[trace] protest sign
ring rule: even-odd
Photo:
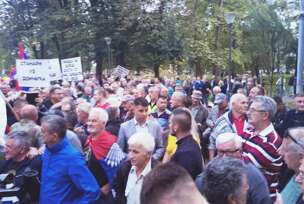
[[[128,75],[129,74],[129,70],[119,65],[113,70],[112,75],[112,76],[119,77],[124,77]]]
[[[16,60],[17,75],[16,73],[16,75],[20,86],[27,87],[48,87],[50,86],[50,82],[53,81],[61,79],[61,73],[59,61],[58,59],[26,59],[24,60]]]
[[[65,59],[61,60],[62,72],[62,74],[63,80],[68,81],[78,81],[83,80],[82,69],[81,59],[80,57],[77,57],[73,58]]]

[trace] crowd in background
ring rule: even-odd
[[[251,77],[242,77],[230,83],[217,77],[210,79],[206,76],[191,80],[148,79],[142,76],[116,78],[110,77],[99,81],[93,76],[86,76],[85,80],[76,83],[63,81],[43,89],[31,89],[27,92],[16,90],[12,85],[0,81],[0,88],[6,100],[7,121],[5,134],[1,136],[0,144],[3,149],[0,164],[0,174],[14,172],[14,184],[20,188],[17,195],[21,203],[64,203],[153,204],[178,203],[243,204],[303,204],[304,179],[304,95],[297,95],[293,97],[294,107],[287,107],[280,96],[269,97],[261,84]],[[35,179],[24,176],[30,171],[37,172]]]

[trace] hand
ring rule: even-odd
[[[74,132],[77,134],[81,135],[85,133],[84,128],[82,127],[76,127],[78,128],[74,128]]]
[[[282,197],[282,195],[281,194],[277,192],[276,195],[276,200],[274,204],[284,204]]]

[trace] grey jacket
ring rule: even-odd
[[[163,140],[160,125],[154,120],[148,119],[147,123],[148,127],[148,131],[155,139],[155,150],[153,156],[154,159],[159,160],[163,157],[165,150],[165,148],[163,144]],[[130,137],[135,133],[136,133],[136,127],[134,119],[130,119],[132,120],[127,121],[122,124],[119,131],[119,135],[117,143],[123,151],[123,152],[127,153],[128,151],[128,144],[127,142]]]

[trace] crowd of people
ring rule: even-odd
[[[44,89],[34,88],[27,92],[20,90],[5,82],[0,82],[0,89],[5,97],[6,120],[5,133],[1,135],[0,144],[2,154],[0,160],[0,174],[12,174],[14,186],[19,188],[15,195],[21,203],[89,203],[122,204],[208,204],[304,204],[304,95],[294,95],[294,106],[287,107],[279,96],[269,97],[263,87],[250,77],[235,81],[228,85],[216,77],[211,80],[206,77],[191,80],[147,79],[143,76],[108,78],[99,81],[93,76],[88,75],[82,82],[60,82]],[[0,196],[3,189],[13,187],[6,184],[0,186]]]

